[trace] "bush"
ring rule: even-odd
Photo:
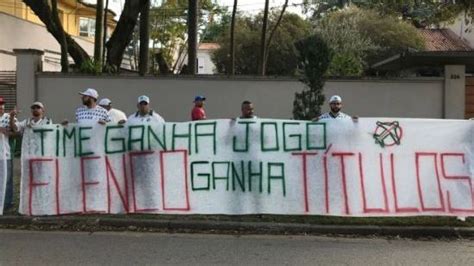
[[[99,74],[102,72],[102,66],[101,62],[97,62],[93,59],[88,59],[80,66],[79,71],[82,73],[98,75]]]
[[[297,42],[295,45],[298,51],[298,61],[300,62],[301,72],[300,81],[307,85],[307,88],[300,93],[296,93],[294,102],[293,113],[294,119],[303,120],[310,120],[320,115],[321,113],[321,106],[324,102],[325,98],[323,94],[323,89],[325,81],[324,76],[331,60],[331,51],[326,42],[320,35],[315,35]]]

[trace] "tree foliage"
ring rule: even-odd
[[[424,49],[424,42],[414,26],[393,16],[389,15],[382,16],[373,10],[365,10],[354,7],[344,9],[332,12],[315,23],[316,30],[329,45],[334,54],[328,71],[328,75],[339,76],[360,76],[368,66],[375,61],[384,59],[389,56],[402,52],[409,48],[418,49]]]
[[[319,19],[333,11],[346,7],[349,3],[363,9],[371,9],[384,16],[389,15],[403,18],[405,20],[410,21],[415,25],[419,27],[423,27],[431,25],[438,25],[443,22],[451,21],[464,12],[468,21],[471,21],[474,15],[474,1],[470,0],[350,0],[304,0],[303,10],[315,20]]]
[[[267,67],[266,71],[267,75],[277,75],[288,76],[295,75],[298,64],[297,53],[294,42],[304,38],[310,34],[311,27],[309,23],[297,15],[288,13],[283,16],[281,23],[273,36],[273,41],[267,53]],[[250,75],[257,74],[258,50],[260,42],[262,23],[262,14],[255,16],[239,16],[236,20],[235,34],[236,44],[235,73],[242,75]],[[228,31],[224,31],[217,41],[221,48],[214,53],[212,59],[219,73],[226,73],[226,67],[229,66],[229,41],[230,37]],[[270,14],[269,19],[269,28],[273,28],[276,22],[280,12],[276,11]]]
[[[326,72],[330,64],[332,52],[325,40],[321,36],[315,35],[308,38],[298,41],[295,45],[298,51],[298,60],[300,63],[300,80],[308,86],[300,93],[296,93],[294,101],[293,112],[294,119],[303,120],[309,120],[319,116],[321,113],[321,106],[324,102],[325,98],[323,94],[323,89],[325,81],[324,78]]]
[[[152,44],[154,63],[154,70],[163,73],[164,64],[171,70],[179,66],[176,65],[172,66],[172,63],[178,61],[184,57],[186,49],[187,33],[187,16],[188,0],[165,0],[158,6],[153,6],[150,13],[150,37]],[[213,25],[214,17],[219,15],[224,12],[224,8],[218,5],[213,0],[201,0],[199,3],[200,13],[198,17],[198,29],[204,29],[205,36],[208,25]],[[158,67],[161,63],[162,67]]]

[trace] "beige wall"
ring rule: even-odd
[[[189,119],[193,100],[195,95],[204,95],[208,98],[206,108],[209,118],[224,118],[235,117],[240,114],[240,102],[249,99],[255,103],[257,115],[265,117],[286,118],[291,118],[292,99],[294,98],[294,92],[302,89],[303,85],[295,81],[283,80],[271,80],[257,81],[253,79],[230,80],[217,78],[170,78],[110,77],[106,78],[96,77],[65,77],[59,74],[42,74],[38,76],[38,99],[44,102],[48,107],[51,117],[57,120],[65,118],[72,119],[74,114],[74,107],[80,106],[80,96],[76,93],[88,87],[92,87],[97,89],[101,97],[107,97],[111,99],[114,106],[129,114],[136,111],[136,102],[139,95],[145,94],[151,97],[151,106],[167,120],[172,121],[185,121]]]
[[[49,116],[56,120],[68,119],[73,120],[74,116],[74,109],[80,105],[80,98],[77,93],[88,87],[97,88],[101,97],[109,97],[115,106],[129,114],[135,111],[136,98],[143,93],[151,97],[152,105],[167,121],[184,121],[189,119],[194,96],[199,94],[205,95],[208,99],[206,106],[209,118],[226,118],[238,116],[240,111],[240,103],[246,99],[254,101],[257,115],[261,117],[278,118],[291,118],[294,93],[303,89],[303,84],[295,80],[269,78],[265,79],[255,78],[241,78],[231,79],[215,77],[176,78],[132,77],[115,77],[65,76],[59,73],[43,73],[37,75],[38,100],[43,101],[48,108]],[[329,96],[337,93],[343,97],[345,105],[344,111],[361,116],[382,117],[417,117],[442,118],[442,105],[443,79],[425,79],[423,80],[354,80],[332,81],[327,82],[325,94]]]
[[[415,78],[411,79],[400,79],[386,80],[382,79],[364,80],[335,80],[327,82],[325,88],[325,95],[329,97],[334,94],[340,95],[343,99],[344,107],[344,111],[352,115],[379,117],[387,116],[388,117],[431,118],[443,118],[443,78]],[[328,109],[326,104],[325,110]]]
[[[229,118],[238,116],[240,112],[240,105],[243,100],[250,100],[254,102],[257,115],[261,117],[287,119],[291,118],[294,94],[304,88],[303,84],[294,79],[280,78],[242,77],[232,78],[200,75],[192,77],[180,76],[163,77],[115,76],[90,76],[49,72],[34,72],[41,69],[41,50],[15,50],[17,57],[17,106],[22,112],[21,118],[29,115],[29,105],[36,100],[42,101],[46,106],[50,117],[57,121],[67,119],[74,122],[74,110],[81,104],[78,92],[90,87],[97,88],[101,97],[110,97],[114,106],[130,114],[136,111],[136,100],[139,95],[145,94],[151,97],[151,105],[168,121],[184,121],[189,120],[194,95],[203,95],[207,97],[206,108],[209,118]],[[343,97],[344,107],[343,112],[364,117],[452,118],[464,119],[464,98],[460,96],[465,90],[463,82],[449,82],[442,78],[414,78],[410,79],[394,79],[330,80],[326,82],[325,95],[329,97],[336,93]],[[456,65],[445,69],[458,73],[461,68]],[[327,103],[323,108],[327,111]]]

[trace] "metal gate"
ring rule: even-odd
[[[12,71],[0,71],[0,96],[4,98],[5,102],[5,107],[6,111],[10,111],[11,110],[15,107],[17,103],[16,98],[16,72]]]

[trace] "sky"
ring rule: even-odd
[[[265,0],[238,0],[238,11],[242,11],[254,14],[263,11],[265,4]],[[116,19],[118,19],[124,4],[125,0],[109,0],[109,6],[117,15]],[[301,5],[304,0],[289,0],[289,6],[286,10],[290,12],[301,13]],[[234,0],[214,0],[220,5],[229,7],[229,11],[232,10]],[[270,0],[270,7],[282,7],[285,1],[286,0]],[[86,2],[95,4],[97,0],[83,0]]]

